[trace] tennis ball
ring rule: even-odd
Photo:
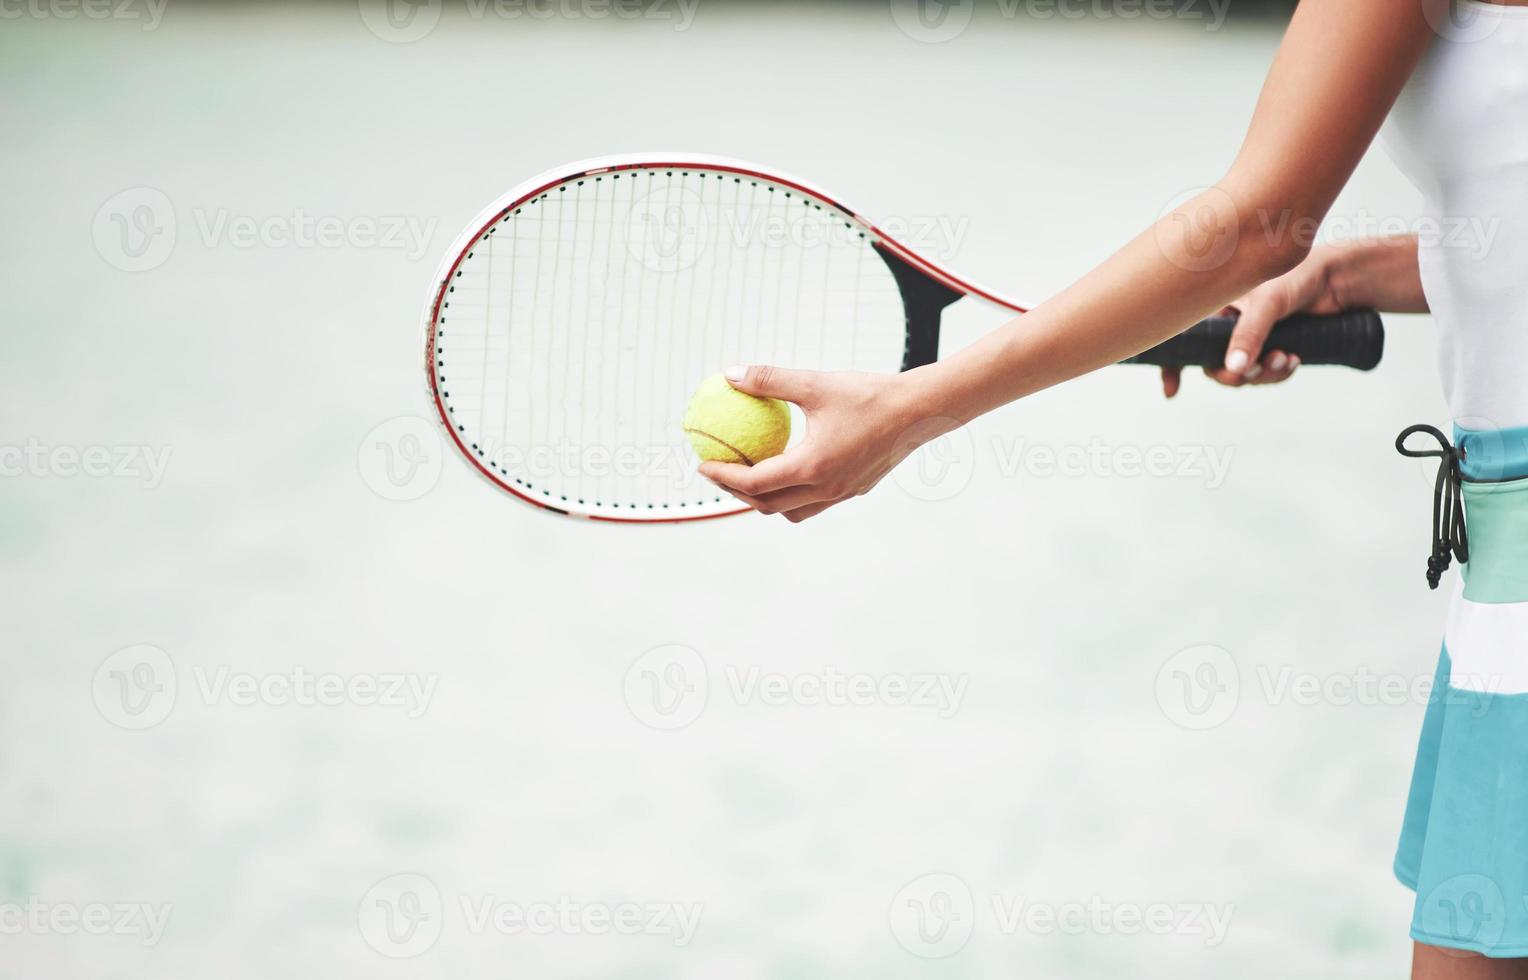
[[[683,419],[683,427],[697,455],[703,460],[741,463],[751,465],[781,453],[785,448],[790,435],[790,414],[786,403],[777,399],[756,397],[734,389],[720,373],[702,382],[692,397]]]

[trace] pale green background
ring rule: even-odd
[[[702,3],[692,22],[472,17],[457,8],[421,41],[390,44],[368,30],[354,5],[170,6],[160,25],[25,15],[0,23],[6,283],[3,443],[170,447],[164,483],[29,474],[0,482],[6,622],[0,726],[0,900],[171,903],[165,938],[0,934],[0,978],[883,978],[1396,976],[1404,967],[1411,897],[1389,875],[1421,705],[1271,703],[1262,674],[1431,676],[1445,595],[1424,589],[1430,475],[1389,448],[1403,424],[1444,418],[1426,318],[1393,317],[1386,361],[1374,375],[1304,369],[1284,389],[1227,392],[1192,376],[1177,402],[1163,402],[1150,369],[1112,369],[976,423],[976,445],[1210,446],[1235,450],[1228,480],[1008,475],[984,448],[969,487],[946,502],[919,502],[893,483],[800,528],[764,518],[628,531],[558,520],[507,502],[449,457],[434,491],[402,504],[375,495],[357,467],[365,436],[383,421],[425,415],[417,320],[439,254],[476,211],[515,182],[562,161],[624,149],[688,148],[752,159],[813,178],[871,216],[946,217],[968,229],[942,259],[1032,301],[1060,288],[1230,161],[1278,37],[1276,24],[1008,19],[987,8],[953,41],[925,45],[901,32],[884,4],[748,8]],[[661,937],[471,935],[457,902],[491,894],[503,899],[704,903],[704,923],[686,948]],[[951,719],[919,708],[736,704],[723,694],[722,669],[967,674],[971,689]],[[1235,905],[1225,943],[1188,936],[1000,933],[988,898]],[[438,674],[430,709],[206,703],[192,672]],[[290,217],[295,211],[346,218],[403,215],[434,224],[424,249],[240,247],[203,237],[197,216]],[[652,731],[627,710],[622,679],[639,654],[666,642],[694,647],[714,672],[709,708],[683,731]],[[978,899],[974,937],[956,956],[925,961],[902,950],[887,918],[898,888],[932,871],[958,874]],[[356,907],[376,881],[404,871],[429,875],[447,901],[441,938],[418,959],[390,961],[363,942]],[[181,687],[169,719],[147,732],[115,728],[92,700],[92,674],[114,650],[144,642],[167,651]],[[1157,670],[1177,651],[1207,642],[1229,650],[1241,670],[1240,706],[1213,732],[1176,727],[1156,701]],[[166,194],[178,220],[174,251],[158,269],[123,273],[97,254],[91,223],[113,194],[146,186]],[[1378,150],[1363,165],[1335,213],[1411,219],[1418,198]],[[952,344],[993,324],[978,314],[956,322]]]

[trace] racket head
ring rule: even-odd
[[[652,153],[599,158],[565,165],[521,183],[484,210],[451,246],[435,278],[424,316],[426,376],[436,415],[456,449],[481,477],[515,498],[554,514],[627,523],[679,522],[732,515],[749,509],[699,476],[680,424],[689,393],[704,377],[736,362],[830,370],[896,371],[906,346],[907,317],[897,283],[877,245],[934,276],[949,276],[889,239],[858,214],[802,180],[729,158],[687,153]]]

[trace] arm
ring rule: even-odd
[[[1308,0],[1298,7],[1267,79],[1244,142],[1229,172],[1217,185],[1178,208],[1083,279],[1033,311],[944,362],[927,367],[929,387],[947,415],[966,420],[1021,396],[1122,359],[1173,335],[1261,283],[1290,271],[1304,259],[1309,249],[1295,229],[1314,227],[1324,216],[1363,155],[1433,35],[1420,5],[1376,0]]]
[[[808,415],[809,437],[790,452],[750,468],[734,464],[706,464],[701,471],[757,509],[801,519],[868,489],[921,442],[1018,398],[1117,361],[1158,343],[1256,287],[1297,267],[1310,251],[1296,231],[1320,222],[1366,150],[1433,35],[1421,5],[1390,0],[1305,0],[1297,9],[1266,81],[1246,137],[1230,171],[1215,186],[1176,209],[1070,288],[950,358],[890,379],[757,368],[730,372],[740,390],[796,400]]]

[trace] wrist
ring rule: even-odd
[[[1324,245],[1312,253],[1312,260],[1317,263],[1317,273],[1320,278],[1321,291],[1337,309],[1347,309],[1364,305],[1357,297],[1362,280],[1356,262],[1361,256],[1361,249],[1350,243]]]
[[[1328,247],[1323,259],[1329,298],[1340,309],[1370,308],[1400,312],[1427,312],[1426,299],[1422,289],[1418,264],[1418,244],[1415,234],[1357,240]]]
[[[938,362],[906,371],[893,376],[889,391],[889,415],[898,430],[904,432],[915,429],[922,437],[919,442],[925,442],[960,427],[966,421],[952,401],[952,389]]]

